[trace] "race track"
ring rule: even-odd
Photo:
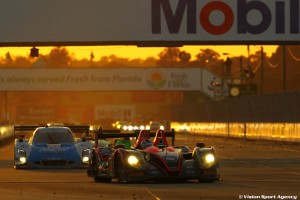
[[[215,146],[220,159],[221,169],[221,180],[214,183],[199,183],[195,181],[176,183],[164,183],[120,184],[115,180],[111,183],[95,183],[92,178],[87,177],[86,171],[81,169],[67,170],[17,170],[13,168],[13,140],[2,141],[0,145],[0,200],[13,200],[17,199],[28,200],[37,200],[35,199],[52,200],[69,199],[74,200],[97,199],[146,200],[201,199],[270,199],[300,199],[300,145],[277,142],[245,141],[237,139],[215,138],[184,134],[177,134],[175,144],[184,144],[192,147],[198,141],[203,141],[209,146]]]

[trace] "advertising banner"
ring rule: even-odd
[[[94,68],[76,69],[55,69],[51,68],[15,69],[6,69],[0,69],[0,91],[141,91],[158,90],[162,91],[166,90],[171,91],[201,91],[201,69],[197,68],[125,68],[103,69]]]
[[[300,43],[300,19],[299,15],[300,5],[299,0],[230,0],[224,1],[202,0],[84,0],[10,0],[0,0],[0,46],[8,46],[45,45],[49,46],[60,45],[107,45],[114,44],[139,45],[144,46],[163,45],[170,43],[179,45],[196,44],[210,44],[261,43],[265,44]]]
[[[134,104],[130,105],[126,104],[127,105],[121,104],[123,105],[116,105],[106,104],[104,105],[96,105],[95,108],[95,120],[111,119],[114,120],[121,120],[119,119],[130,121],[135,115],[136,117],[136,109]]]

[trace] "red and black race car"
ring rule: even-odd
[[[175,136],[175,131],[167,132],[159,130],[155,133],[148,130],[142,130],[131,133],[122,133],[114,131],[100,129],[95,133],[95,146],[90,156],[90,160],[87,172],[87,175],[94,178],[95,182],[110,182],[114,177],[120,182],[160,181],[163,180],[199,180],[199,182],[213,182],[219,179],[219,165],[215,149],[212,147],[207,148],[203,143],[197,143],[197,145],[191,152],[187,146],[174,146]],[[98,145],[98,141],[110,138],[119,138],[114,146],[108,146],[102,147]],[[135,137],[135,144],[129,147],[126,143],[130,142],[130,137]],[[166,137],[172,137],[172,146],[169,146],[168,141]],[[149,137],[154,137],[153,142]]]

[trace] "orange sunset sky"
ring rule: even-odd
[[[118,57],[133,59],[137,58],[144,59],[148,57],[157,57],[160,52],[163,51],[164,47],[147,47],[125,46],[68,46],[67,49],[76,59],[89,59],[92,51],[94,55],[94,59],[100,59],[100,57],[105,56],[115,55]],[[201,45],[196,45],[194,46],[186,46],[180,47],[180,50],[185,51],[191,54],[193,60],[195,57],[195,55],[199,53],[201,49],[205,49],[209,48],[217,52],[224,57],[223,54],[226,53],[230,56],[248,56],[247,45],[213,45],[209,46]],[[8,52],[13,56],[29,56],[30,50],[31,47],[0,47],[0,57],[3,57]],[[271,56],[278,46],[274,45],[263,45],[264,50],[268,56]],[[45,55],[49,53],[53,47],[37,47],[40,54]],[[260,51],[261,45],[250,45],[250,54],[254,54],[256,51]]]

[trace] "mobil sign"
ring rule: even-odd
[[[139,45],[143,46],[164,45],[210,44],[259,43],[271,44],[284,43],[300,44],[300,37],[299,0],[179,0],[62,0],[0,0],[0,46],[32,46],[87,45]]]
[[[263,42],[299,41],[300,37],[299,32],[299,0],[231,0],[225,1],[203,0],[151,0],[151,18],[152,34],[163,35],[167,34],[171,38],[181,35],[184,40],[205,41],[208,43],[213,43],[217,41],[259,41]]]

